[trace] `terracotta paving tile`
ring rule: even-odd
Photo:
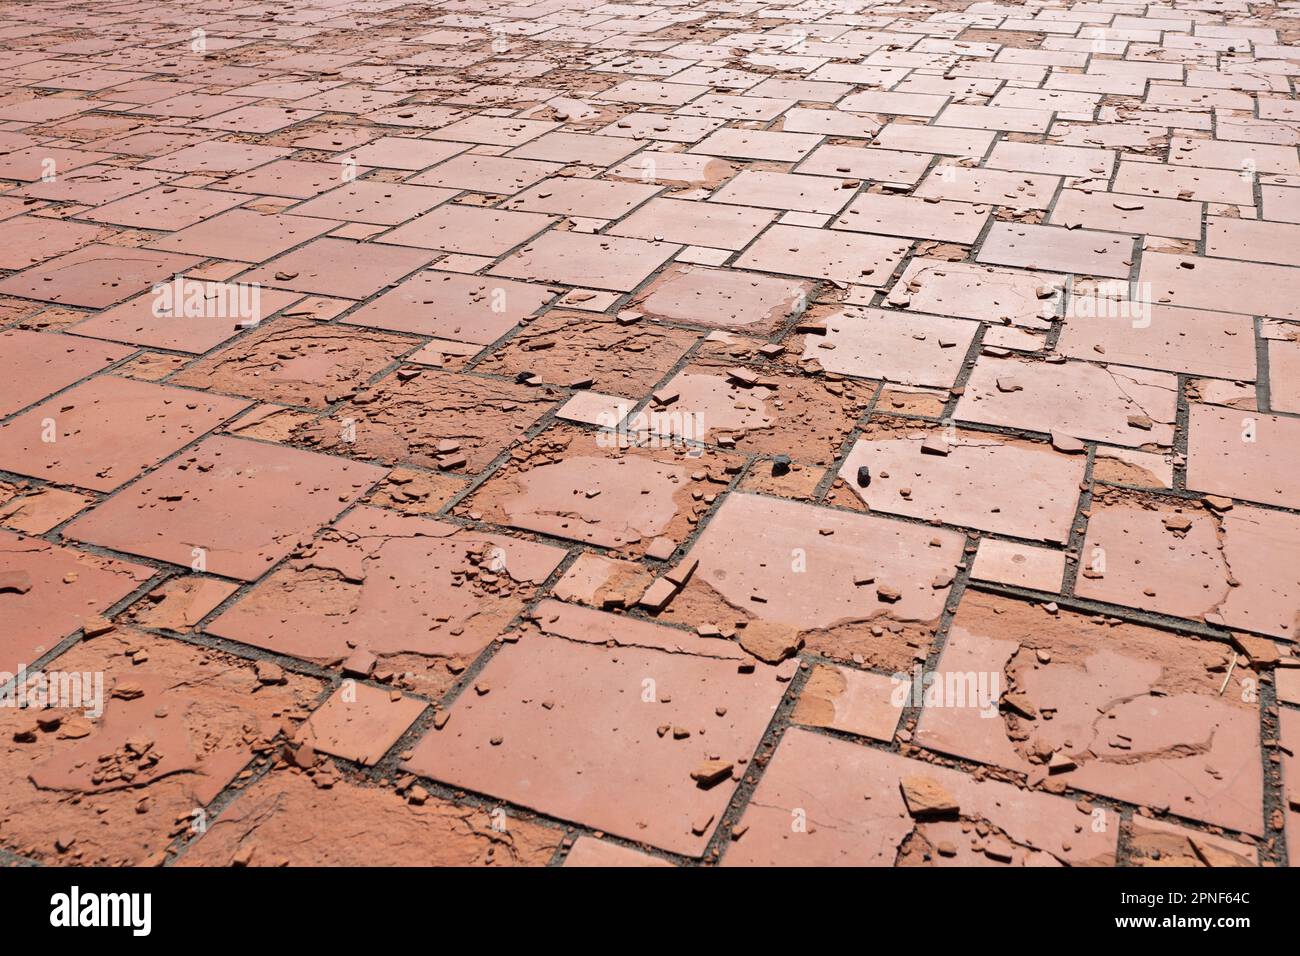
[[[0,380],[5,384],[0,393],[0,416],[8,416],[132,354],[133,350],[117,344],[100,343],[21,329],[0,329]]]
[[[933,198],[1008,207],[1024,210],[1048,209],[1060,183],[1059,177],[988,169],[969,168],[958,165],[941,164],[930,171],[912,194],[921,198]]]
[[[732,250],[742,249],[776,218],[776,213],[770,210],[739,206],[714,205],[667,198],[657,198],[651,200],[606,230],[607,234]]]
[[[715,131],[691,148],[691,152],[720,156],[756,160],[766,160],[782,162],[795,162],[807,155],[819,142],[820,136],[790,132],[755,131],[727,128]]]
[[[431,336],[482,345],[489,345],[556,296],[555,291],[543,286],[487,277],[467,276],[428,270],[406,279],[346,316],[345,321],[351,324]]]
[[[766,208],[828,214],[840,211],[852,197],[852,193],[844,188],[839,180],[818,176],[758,171],[745,171],[734,177],[711,197],[713,201],[733,204],[758,206]]]
[[[497,827],[501,820],[486,810],[470,812],[465,807],[439,799],[407,800],[383,787],[346,780],[332,781],[327,789],[313,779],[315,767],[307,770],[289,769],[266,776],[248,788],[210,824],[202,837],[177,864],[181,866],[347,866],[351,867],[394,866],[426,867],[546,866],[563,839],[562,831],[526,820],[510,819],[504,831]],[[597,842],[584,837],[569,854],[570,861],[580,844]]]
[[[103,715],[89,716],[83,708],[60,708],[53,713],[63,719],[25,739],[23,732],[34,723],[29,711],[6,707],[0,714],[6,844],[50,865],[160,865],[174,833],[191,834],[207,817],[197,817],[271,741],[291,710],[309,707],[321,689],[319,680],[285,674],[279,684],[260,683],[252,662],[129,629],[121,629],[78,645],[59,658],[59,667],[72,674],[98,674],[103,680]]]
[[[1118,823],[1100,832],[1079,824],[1088,820],[1069,799],[1019,789],[996,780],[978,780],[959,771],[793,728],[785,735],[740,822],[744,834],[727,849],[722,861],[725,866],[1043,866],[1114,865],[1117,849]],[[947,816],[912,815],[905,797],[910,787],[932,788],[957,807]],[[863,811],[864,796],[871,809]]]
[[[14,864],[709,866],[723,864],[1286,866],[1300,859],[1294,752],[1300,694],[1300,478],[1300,112],[1293,95],[1300,31],[1283,5],[929,2],[904,6],[561,2],[410,4],[192,0],[178,17],[161,4],[8,4],[0,25],[0,622],[0,674],[67,641],[61,657],[127,683],[100,719],[0,708],[0,855]],[[987,707],[952,706],[952,694],[992,682]],[[55,765],[87,782],[45,788],[35,768]]]
[[[145,249],[133,249],[96,243],[81,248],[0,280],[0,294],[88,308],[103,308],[135,295],[201,261],[193,256],[164,253]]]
[[[246,408],[247,402],[112,376],[101,376],[82,383],[0,425],[0,469],[98,491],[112,491]]]
[[[1075,358],[1177,372],[1209,375],[1239,381],[1254,380],[1256,360],[1252,318],[1228,313],[1145,304],[1128,309],[1129,301],[1101,297],[1081,300],[1076,296],[1070,302],[1057,347],[1062,354]]]
[[[341,163],[327,163],[280,159],[220,181],[220,188],[236,192],[293,198],[302,200],[309,199],[343,184],[346,167]],[[364,166],[350,170],[358,176],[367,171]]]
[[[5,527],[31,535],[42,535],[66,521],[95,501],[92,496],[49,486],[36,486],[24,492],[15,493],[17,488],[4,488],[0,493],[6,500],[0,507],[0,521]]]
[[[68,538],[243,580],[254,580],[292,551],[298,537],[307,536],[332,519],[382,476],[385,469],[289,448],[214,435],[75,520],[64,532]]]
[[[910,247],[908,240],[776,224],[763,233],[736,261],[736,267],[758,271],[825,279],[843,283],[876,286],[886,283]]]
[[[1272,263],[1291,266],[1300,266],[1300,225],[1294,224],[1238,220],[1209,217],[1206,228],[1206,254],[1210,256]]]
[[[1081,362],[1055,364],[1007,358],[985,357],[975,368],[954,413],[957,420],[1025,429],[1043,433],[1060,432],[1078,439],[1092,439],[1125,446],[1169,445],[1172,439],[1176,400],[1175,376],[1133,368],[1113,368]]]
[[[196,573],[169,578],[134,605],[123,612],[123,620],[135,626],[170,630],[183,633],[191,632],[203,618],[239,589],[235,583]]]
[[[297,293],[258,289],[255,295],[249,287],[228,283],[187,281],[178,289],[175,284],[161,287],[170,294],[170,301],[151,292],[96,314],[68,329],[71,334],[162,349],[194,353],[205,352],[238,334],[247,326],[252,326],[301,300]]]
[[[568,178],[552,178],[543,181],[512,197],[504,203],[505,209],[601,219],[616,219],[628,213],[658,192],[659,188],[653,185]]]
[[[262,284],[275,288],[352,299],[365,299],[430,262],[432,255],[422,250],[353,242],[341,239],[318,238],[241,275],[240,282]]]
[[[361,146],[347,151],[346,155],[361,166],[414,171],[422,170],[465,151],[469,148],[468,144],[446,143],[408,137],[382,136],[368,142]]]
[[[972,674],[998,675],[996,695],[989,680],[986,696],[1002,711],[991,719],[982,716],[982,700],[959,702],[956,697],[924,710],[915,735],[921,745],[1044,780],[1050,772],[1053,785],[1092,792],[1256,835],[1263,833],[1258,706],[1240,692],[1241,682],[1251,678],[1249,669],[1238,668],[1229,679],[1229,693],[1218,694],[1225,677],[1211,670],[1226,657],[1222,644],[1174,636],[1138,625],[1120,624],[1102,631],[1093,618],[1065,611],[1054,616],[1027,604],[968,591],[954,620],[935,681]]]
[[[989,231],[977,260],[994,264],[1107,277],[1128,278],[1133,264],[1133,237],[1075,229],[1063,229],[1051,226],[1023,225],[995,222]]]
[[[421,701],[392,691],[353,681],[342,684],[319,709],[299,728],[296,740],[311,750],[355,761],[366,766],[376,764],[427,706]]]
[[[1295,515],[1238,505],[1221,515],[1195,507],[1178,507],[1169,503],[1110,501],[1108,495],[1097,498],[1089,522],[1076,594],[1113,603],[1295,639],[1299,607],[1294,570],[1269,560],[1273,548],[1286,552],[1300,544],[1300,520]]]
[[[633,306],[650,318],[763,334],[773,331],[806,301],[812,290],[810,282],[731,270],[710,269],[687,265],[669,267],[633,301]]]
[[[677,252],[678,246],[632,239],[580,234],[551,230],[512,254],[491,270],[494,275],[541,282],[555,282],[576,286],[625,292],[633,290]]]
[[[892,310],[847,308],[833,310],[822,315],[817,309],[801,323],[801,328],[810,327],[813,317],[819,318],[817,333],[805,335],[800,363],[805,368],[814,367],[833,373],[913,385],[950,387],[955,381],[978,326],[968,321],[907,313]]]
[[[0,268],[18,270],[68,252],[95,241],[102,231],[95,226],[30,216],[20,216],[5,219],[3,237],[0,237]]]
[[[151,568],[56,545],[41,539],[0,531],[0,569],[7,585],[0,595],[0,607],[8,624],[0,643],[0,672],[16,674],[21,666],[33,664],[62,640],[145,583],[154,574]]]
[[[817,665],[802,689],[792,716],[794,722],[807,726],[822,727],[888,742],[893,739],[906,700],[895,692],[896,684],[892,679],[880,674],[830,665]]]
[[[225,175],[241,173],[286,157],[291,151],[271,146],[214,140],[195,144],[146,161],[141,164],[142,168],[178,173]]]
[[[56,147],[33,146],[28,148],[9,151],[0,156],[0,179],[30,182],[46,178],[51,171],[56,175],[80,167],[112,159],[112,154]],[[0,119],[7,118],[0,114]]]
[[[923,200],[906,196],[866,193],[858,196],[833,223],[833,228],[967,244],[974,241],[982,230],[987,214],[975,212],[975,207],[965,203]]]
[[[991,538],[983,538],[980,543],[971,574],[974,579],[1018,586],[1055,593],[1060,588],[1066,565],[1065,553],[1059,551]]]
[[[1297,747],[1300,746],[1300,712],[1290,709],[1285,709],[1280,712],[1280,734],[1282,745],[1285,749],[1283,759],[1283,788],[1286,795],[1286,821],[1285,828],[1288,839],[1300,839],[1300,810],[1296,809],[1297,796],[1300,792],[1300,761],[1295,756]]]
[[[731,493],[687,554],[700,565],[666,609],[666,617],[694,625],[730,626],[746,649],[775,658],[803,643],[811,650],[843,661],[858,656],[878,666],[905,669],[929,643],[932,624],[941,613],[963,540],[954,532],[747,494]]]
[[[1053,297],[1064,285],[1063,277],[1056,274],[1003,269],[969,263],[914,257],[905,268],[887,302],[891,307],[1031,328],[1047,328],[1051,317],[1056,314]]]
[[[1050,446],[970,432],[892,426],[870,427],[849,451],[839,474],[871,511],[904,515],[1034,540],[1064,543],[1068,540],[1075,511],[1075,496],[1069,493],[1084,480],[1085,456],[1056,453]],[[862,467],[868,468],[872,480],[863,488],[855,478]]]
[[[1221,170],[1147,162],[1121,161],[1112,184],[1114,191],[1129,194],[1218,203],[1254,204],[1251,178],[1242,176],[1240,170]]]
[[[1300,439],[1300,420],[1275,415],[1247,414],[1216,406],[1192,404],[1188,424],[1188,489],[1292,508],[1300,507],[1300,475],[1294,467],[1295,450]]]
[[[486,256],[499,256],[534,237],[556,221],[554,217],[532,213],[503,211],[453,203],[447,203],[382,235],[378,242]]]
[[[1144,818],[1135,814],[1130,823],[1129,845],[1133,863],[1139,866],[1178,867],[1258,867],[1258,851],[1251,845],[1218,837],[1203,831],[1175,825],[1161,820]]]
[[[737,672],[736,662],[638,647],[610,648],[552,637],[530,636],[496,654],[476,681],[490,692],[463,694],[451,708],[446,726],[425,736],[402,767],[421,776],[510,800],[520,805],[684,855],[700,856],[736,784],[730,779],[705,789],[690,776],[714,754],[740,768],[749,760],[785,688],[772,668],[760,665],[751,674]],[[665,725],[683,729],[689,736],[658,732]]]
[[[208,218],[168,235],[152,240],[150,246],[164,251],[248,262],[259,262],[281,254],[337,228],[338,223],[327,219],[301,218],[297,209],[294,215],[278,215],[237,208]]]
[[[651,408],[643,417],[644,427],[659,435],[673,435],[732,446],[742,451],[776,455],[782,454],[815,464],[829,465],[870,401],[875,389],[874,383],[843,382],[832,385],[801,375],[762,372],[753,384],[737,378],[735,368],[723,363],[710,362],[688,365],[654,393],[673,396],[669,405]]]
[[[565,858],[564,867],[660,867],[673,865],[666,860],[610,842],[583,836],[577,839]]]
[[[1133,234],[1140,233],[1195,240],[1201,237],[1202,204],[1198,202],[1067,188],[1062,190],[1050,216],[1051,223],[1071,228],[1080,227]]]
[[[318,218],[386,225],[398,225],[413,217],[422,215],[455,195],[455,191],[424,186],[385,183],[363,180],[344,185],[293,207],[292,214]]]
[[[131,227],[172,231],[190,226],[239,205],[247,200],[241,197],[215,191],[172,186],[161,186],[98,207],[82,215],[86,219]]]
[[[653,448],[621,447],[617,437],[595,434],[567,426],[552,428],[511,453],[511,464],[487,481],[461,510],[481,512],[500,525],[641,555],[656,537],[682,541],[707,507],[696,495],[720,494],[728,482],[727,466],[739,467],[738,457],[709,452],[690,454],[686,448]]]
[[[1300,340],[1282,341],[1274,341],[1268,342],[1268,358],[1270,373],[1270,400],[1272,410],[1300,414]]]
[[[441,694],[522,609],[525,601],[565,557],[561,549],[501,535],[479,535],[442,521],[400,516],[390,511],[360,506],[320,535],[314,542],[205,627],[207,633],[334,668],[359,654],[374,656],[379,667],[400,671],[423,693]]]
[[[1150,295],[1156,303],[1206,309],[1222,308],[1227,303],[1237,312],[1300,321],[1300,270],[1281,266],[1184,255],[1147,254],[1143,256],[1138,283],[1150,287]]]
[[[559,164],[463,152],[406,181],[413,184],[442,187],[498,194],[513,194],[547,177],[560,168]]]
[[[883,183],[915,185],[926,171],[931,159],[928,155],[877,148],[863,148],[841,145],[824,145],[819,147],[797,166],[798,173],[855,179],[864,179]]]

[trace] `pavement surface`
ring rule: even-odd
[[[59,865],[1286,865],[1300,857],[1300,340],[1300,13],[1295,4],[1205,0],[1148,3],[540,2],[341,0],[54,3],[0,7],[0,682],[0,861]]]

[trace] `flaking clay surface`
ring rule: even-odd
[[[25,666],[103,678],[103,711],[31,698],[0,710],[0,854],[8,863],[223,866],[1289,866],[1300,855],[1300,564],[1300,113],[1294,105],[1300,26],[1281,3],[1007,4],[930,0],[895,6],[463,1],[427,4],[190,0],[179,18],[168,4],[0,4],[0,691]]]

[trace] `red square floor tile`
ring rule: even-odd
[[[555,292],[547,287],[485,276],[462,275],[428,270],[408,278],[347,316],[343,321],[350,324],[430,336],[481,345],[489,345],[555,297]]]
[[[328,219],[313,219],[297,215],[282,215],[237,208],[209,218],[169,235],[152,240],[148,245],[159,250],[245,262],[262,262],[318,237],[338,227],[339,223]]]
[[[105,492],[114,490],[247,407],[248,402],[104,374],[76,386],[0,425],[0,469],[55,482]]]
[[[399,226],[378,238],[378,242],[475,255],[496,257],[529,240],[556,221],[554,217],[534,213],[514,212],[493,208],[483,208],[466,204],[446,203],[439,208]]]
[[[300,292],[354,299],[364,299],[429,263],[434,255],[423,250],[371,244],[331,238],[320,238],[239,276],[238,281]]]
[[[154,574],[153,568],[91,554],[38,539],[0,531],[0,573],[6,585],[0,592],[0,616],[6,623],[0,634],[0,671],[15,674],[22,665],[30,665],[94,616],[98,616],[146,582]]]
[[[248,580],[256,579],[294,548],[299,538],[306,539],[364,493],[387,472],[383,468],[305,451],[214,435],[74,521],[64,532],[68,537],[131,554],[138,554],[220,575]]]
[[[539,282],[557,282],[578,287],[626,291],[634,289],[681,248],[676,245],[598,235],[549,231],[507,258],[492,270],[494,274]]]
[[[199,841],[187,849],[176,866],[349,866],[458,867],[547,866],[565,837],[562,829],[529,820],[512,818],[507,822],[491,807],[476,808],[433,797],[410,802],[391,788],[362,781],[337,778],[327,790],[296,768],[272,772],[248,786],[210,825]]]
[[[482,534],[444,521],[402,515],[390,510],[361,506],[321,533],[308,553],[283,565],[204,629],[211,634],[330,667],[358,653],[375,655],[380,667],[407,674],[411,687],[434,697],[449,689],[458,671],[466,667],[502,633],[567,554],[562,548],[501,535]]]
[[[297,293],[260,289],[254,293],[250,287],[229,283],[202,282],[187,280],[178,288],[173,284],[171,302],[181,304],[175,307],[161,305],[159,297],[151,292],[113,307],[67,329],[70,334],[183,352],[203,353],[299,300]],[[203,304],[196,312],[206,309],[212,314],[186,315],[186,302],[198,303],[200,296]]]
[[[1187,489],[1292,508],[1300,506],[1300,420],[1291,417],[1244,412],[1222,407],[1193,403],[1190,408],[1188,431]]]
[[[60,657],[56,666],[73,674],[89,674],[103,679],[103,713],[93,717],[78,707],[54,710],[60,724],[27,736],[24,729],[34,723],[31,711],[5,707],[0,716],[0,800],[7,809],[6,843],[25,850],[39,862],[55,865],[161,865],[176,835],[190,836],[217,815],[203,811],[255,758],[256,754],[320,694],[320,681],[288,674],[280,684],[260,684],[253,662],[126,628],[78,644]]]
[[[418,343],[405,337],[334,323],[327,324],[296,316],[286,316],[265,324],[188,366],[169,379],[174,384],[229,393],[281,404],[323,409],[344,397],[352,395],[361,385],[387,368]]]
[[[455,195],[455,190],[364,180],[346,184],[296,206],[290,211],[295,215],[383,225],[396,225],[422,215]]]
[[[365,167],[346,166],[340,162],[311,162],[281,159],[225,179],[219,184],[219,188],[238,192],[301,199],[308,199],[346,183],[345,175],[359,176],[368,171]]]
[[[1076,508],[1077,490],[1085,475],[1086,455],[1057,453],[1050,445],[952,429],[900,428],[869,425],[847,456],[839,474],[849,488],[868,506],[869,510],[991,531],[1024,539],[1065,543],[1069,538]],[[863,466],[873,477],[865,488],[855,478]]]
[[[139,228],[172,231],[188,227],[241,204],[246,201],[246,197],[210,190],[166,185],[157,187],[85,212],[82,217],[89,220]]]
[[[370,766],[376,763],[392,746],[419,716],[426,706],[424,702],[399,693],[348,680],[300,727],[296,739],[312,749]]]
[[[731,774],[707,789],[691,777],[714,756],[731,765],[736,779],[750,759],[784,691],[775,669],[760,665],[751,673],[740,673],[736,661],[637,647],[611,647],[534,634],[498,652],[475,681],[486,693],[467,690],[450,709],[450,718],[440,730],[429,730],[403,768],[424,777],[500,798],[629,839],[700,857],[736,786]]]
[[[101,228],[85,224],[35,216],[19,216],[5,219],[0,236],[0,269],[19,270],[52,257],[64,254],[94,241],[104,232]]]
[[[15,329],[0,330],[0,417],[5,417],[131,354],[134,350],[120,345],[92,342],[63,335]]]
[[[88,308],[103,308],[135,295],[202,261],[197,257],[157,252],[152,250],[97,244],[93,244],[0,280],[0,294]]]

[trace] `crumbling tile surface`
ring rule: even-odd
[[[1252,675],[1245,667],[1223,677],[1225,648],[1126,623],[1106,628],[1096,619],[1066,611],[1053,615],[1039,607],[993,597],[972,596],[959,608],[936,675],[936,683],[973,674],[997,675],[996,695],[990,682],[988,698],[926,709],[916,731],[921,745],[1044,780],[1050,773],[1053,784],[1091,792],[1254,835],[1263,833],[1258,703],[1245,683]]]
[[[545,866],[562,840],[561,831],[522,819],[509,819],[504,829],[496,828],[500,820],[484,809],[463,807],[441,799],[405,800],[387,788],[346,780],[325,784],[325,775],[291,768],[274,773],[252,785],[220,816],[181,861],[182,866],[503,866]]]
[[[207,821],[197,817],[258,754],[266,754],[292,713],[304,715],[320,691],[320,681],[286,674],[278,685],[261,683],[252,662],[124,628],[78,645],[61,657],[59,666],[65,673],[96,675],[102,680],[102,716],[82,705],[49,710],[44,726],[27,735],[36,724],[28,710],[0,708],[0,756],[4,810],[0,830],[8,847],[45,863],[87,865],[157,865],[174,834],[189,834]]]
[[[1069,866],[1114,864],[1118,825],[1101,833],[1076,825],[1087,819],[1069,799],[1025,791],[997,781],[979,781],[961,772],[792,728],[788,732],[740,822],[745,831],[723,857],[727,866],[944,866]],[[954,809],[944,814],[913,814],[904,794],[912,787],[934,787]]]
[[[538,5],[191,1],[186,4],[0,4],[0,674],[41,659],[172,687],[110,697],[107,717],[52,718],[30,708],[1,708],[0,852],[43,863],[593,865],[880,864],[1281,866],[1296,862],[1300,607],[1300,175],[1295,12],[1280,3],[1004,4],[943,0],[866,7],[549,0]],[[136,777],[133,788],[92,794],[32,784],[31,767],[59,760],[134,772],[186,752],[221,755],[219,770]],[[951,695],[984,680],[988,707],[955,707]],[[189,815],[213,806],[202,840]]]
[[[555,547],[499,535],[482,536],[442,521],[404,517],[387,510],[360,506],[336,523],[204,628],[208,633],[324,665],[337,665],[357,653],[373,655],[380,666],[414,674],[411,680],[431,692],[447,689],[455,674],[439,664],[461,671],[501,632],[561,561],[565,552]]]

